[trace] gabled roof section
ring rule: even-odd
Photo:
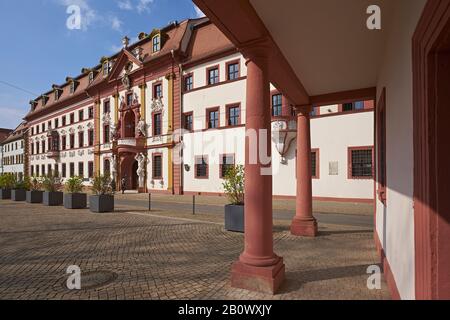
[[[15,141],[22,138],[27,128],[26,124],[28,124],[25,122],[23,122],[17,126],[16,129],[12,130],[9,134],[1,143],[2,145],[7,143]]]
[[[144,64],[131,53],[126,49],[122,49],[122,50],[113,67],[108,77],[108,80],[111,81],[117,79],[122,71],[126,66],[128,62],[132,62],[140,67],[144,66],[142,65]]]

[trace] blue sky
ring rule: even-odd
[[[0,54],[0,127],[13,128],[19,124],[29,108],[29,101],[39,95],[51,89],[51,84],[61,84],[67,76],[77,76],[83,67],[91,67],[97,64],[101,56],[109,55],[120,49],[122,36],[127,35],[133,40],[142,31],[150,33],[153,28],[163,27],[171,21],[197,17],[202,15],[190,0],[0,0],[0,40],[2,44]],[[81,10],[81,29],[69,30],[66,23],[70,15],[65,12],[70,5],[78,5]]]

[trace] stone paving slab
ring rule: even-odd
[[[384,280],[381,290],[368,290],[366,286],[367,277],[366,272],[367,266],[378,263],[373,242],[373,232],[356,228],[321,225],[321,236],[315,239],[291,237],[287,225],[275,223],[275,251],[285,259],[287,280],[278,295],[272,296],[231,288],[229,280],[231,265],[239,256],[243,249],[243,234],[224,232],[222,222],[197,221],[197,217],[174,218],[120,207],[116,213],[94,214],[86,210],[67,210],[60,207],[53,208],[0,200],[0,299],[227,299],[390,299]],[[85,285],[101,280],[108,280],[105,285],[71,292],[65,285],[67,277],[65,272],[69,265],[78,265],[85,276]]]

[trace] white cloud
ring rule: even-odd
[[[130,0],[121,0],[117,2],[117,4],[119,8],[119,9],[124,10],[133,10],[133,6]]]
[[[194,7],[195,13],[197,18],[201,18],[206,16],[205,15],[195,4]]]
[[[122,27],[123,23],[119,18],[115,16],[111,16],[109,19],[111,24],[111,27],[113,30],[121,32],[122,31]]]
[[[137,10],[139,13],[146,12],[150,12],[150,4],[152,4],[154,0],[139,0],[137,6]]]

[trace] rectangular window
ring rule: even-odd
[[[62,163],[61,176],[64,178],[68,177],[67,176],[66,167],[66,163]]]
[[[357,147],[353,148],[349,148],[349,179],[369,179],[373,178],[373,147]]]
[[[353,108],[353,103],[344,103],[342,106],[342,111],[345,112],[351,111],[355,110]]]
[[[39,165],[36,165],[36,176],[40,176],[40,171],[39,173],[40,169],[39,171]]]
[[[69,173],[70,177],[74,177],[75,175],[75,165],[74,163],[70,163],[69,166]]]
[[[103,169],[104,175],[110,175],[110,170],[111,170],[110,166],[110,162],[109,159],[104,159],[103,164]]]
[[[35,150],[36,154],[39,154],[40,152],[39,148],[40,150],[40,144],[41,143],[37,142],[35,144]]]
[[[235,164],[235,156],[233,155],[221,155],[220,170],[220,178],[222,178],[226,177],[228,170],[234,166]]]
[[[75,136],[74,134],[70,134],[70,138],[68,139],[70,139],[69,144],[70,142],[70,149],[74,149],[75,147]]]
[[[83,162],[79,162],[78,165],[78,176],[82,178],[84,178],[84,164]]]
[[[52,124],[51,119],[49,122],[48,120],[47,126],[50,131],[52,128]]]
[[[88,164],[88,176],[89,178],[93,178],[94,176],[94,163],[91,161],[89,161]]]
[[[211,109],[207,111],[207,128],[209,129],[218,128],[219,126],[219,108],[214,108],[216,109]]]
[[[161,135],[162,133],[162,124],[161,119],[162,115],[161,113],[157,113],[153,115],[153,135],[156,136]]]
[[[193,75],[191,74],[186,76],[185,75],[184,82],[184,88],[186,92],[192,90],[193,88]]]
[[[45,123],[43,123],[41,124],[42,128],[42,132],[45,132],[46,128],[45,130]]]
[[[45,176],[46,175],[45,170],[45,165],[41,165],[42,176]]]
[[[201,156],[195,158],[195,178],[200,179],[208,179],[209,171],[208,164],[208,160],[207,156]]]
[[[282,95],[280,94],[275,94],[273,95],[272,96],[272,116],[276,117],[277,116],[281,116],[282,114]]]
[[[34,127],[31,127],[31,135],[34,135]]]
[[[157,35],[153,37],[152,42],[152,52],[154,53],[159,51],[160,49],[160,37],[161,36]]]
[[[83,110],[79,110],[78,115],[78,119],[79,121],[83,121],[84,119],[84,112]]]
[[[89,146],[93,146],[94,144],[94,129],[93,131],[92,129],[88,131],[88,142]]]
[[[55,128],[58,128],[59,126],[59,119],[57,118],[53,121],[55,121]]]
[[[66,126],[66,116],[63,116],[62,119],[62,126]]]
[[[128,93],[126,96],[126,100],[127,106],[131,106],[133,103],[133,93]]]
[[[84,147],[84,132],[79,132],[78,135],[78,147],[80,148]]]
[[[153,179],[162,179],[162,155],[157,154],[159,155],[153,155],[153,166],[152,171]]]
[[[31,153],[33,156],[34,152],[34,144],[31,144]]]
[[[88,115],[89,119],[93,119],[94,117],[94,109],[93,107],[89,107],[88,110]]]
[[[231,62],[227,64],[227,80],[234,80],[238,79],[240,75],[239,66],[239,62]]]
[[[184,114],[183,125],[184,125],[184,129],[189,131],[193,131],[193,112],[188,113]]]
[[[53,165],[49,164],[48,163],[47,170],[48,175],[53,174],[54,174],[53,169],[52,171],[52,166]]]
[[[207,69],[207,73],[208,85],[213,85],[219,83],[219,67],[217,66],[218,67],[214,67]]]
[[[73,124],[75,122],[74,113],[71,113],[70,116],[70,124]]]
[[[153,98],[155,99],[162,98],[163,94],[162,93],[162,84],[160,83],[158,83],[153,85]]]
[[[313,179],[319,179],[320,177],[320,173],[319,175],[320,170],[320,166],[319,149],[312,149],[311,152],[311,169],[312,167],[311,175]]]
[[[103,112],[104,114],[109,113],[110,113],[110,102],[109,100],[105,100],[103,106]]]
[[[31,176],[34,176],[34,168],[33,164],[30,168],[30,172]]]
[[[66,150],[66,136],[62,136],[61,139],[61,148],[62,150]]]
[[[104,143],[109,143],[110,141],[110,130],[109,125],[105,125],[104,128],[103,136],[104,138]]]
[[[232,106],[227,106],[227,125],[229,126],[233,126],[240,125],[240,106],[238,105],[230,105]]]

